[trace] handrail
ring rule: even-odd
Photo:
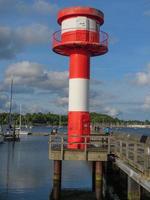
[[[80,135],[82,136],[76,135],[69,135],[69,136],[66,134],[56,134],[54,135],[50,135],[49,138],[49,146],[50,152],[57,150],[59,150],[60,151],[61,159],[63,159],[64,151],[67,150],[67,145],[70,144],[82,145],[82,148],[80,150],[84,152],[86,157],[89,149],[98,150],[104,150],[108,153],[111,153],[107,151],[109,150],[109,136],[103,135]],[[83,139],[82,140],[81,142],[68,142],[68,137],[71,138],[75,138],[79,137]],[[78,152],[78,149],[76,149],[73,151],[77,150]]]
[[[93,151],[94,150],[99,153],[105,151],[108,155],[110,154],[114,154],[114,156],[120,159],[126,164],[130,166],[137,171],[143,175],[147,178],[150,179],[150,145],[139,141],[135,141],[131,139],[127,139],[119,138],[114,135],[112,136],[100,135],[96,134],[86,135],[73,135],[61,134],[58,134],[54,135],[50,135],[49,142],[49,146],[50,152],[59,150],[61,157],[61,159],[63,159],[64,151],[68,149],[67,146],[69,144],[78,144],[83,146],[80,150],[84,152],[86,157],[89,151]],[[81,142],[75,142],[69,143],[68,141],[68,137],[70,138],[74,138],[78,137],[82,138]]]
[[[125,140],[114,137],[112,137],[110,142],[111,146],[112,146],[111,151],[120,159],[131,166],[135,169],[139,171],[144,175],[148,177],[150,177],[150,146],[144,143],[132,141],[127,139]]]

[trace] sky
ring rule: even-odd
[[[57,23],[57,11],[65,7],[76,6],[88,6],[96,8],[104,12],[104,23],[101,29],[109,34],[109,51],[106,55],[91,58],[91,72],[90,95],[90,111],[94,111],[110,115],[121,119],[132,120],[150,120],[150,0],[111,0],[67,0],[69,1],[62,0],[0,0],[0,112],[9,111],[10,85],[12,78],[14,82],[13,89],[13,111],[18,112],[21,103],[23,113],[30,112],[49,112],[61,114],[67,113],[68,107],[68,72],[69,58],[55,54],[52,50],[52,34],[61,28]]]

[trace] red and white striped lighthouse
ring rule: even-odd
[[[68,125],[68,147],[74,149],[82,148],[83,146],[77,143],[85,142],[84,141],[83,135],[90,135],[90,126],[89,103],[89,91],[90,69],[90,57],[105,54],[108,50],[108,36],[105,32],[100,32],[100,27],[104,21],[104,14],[99,10],[93,8],[85,7],[72,7],[60,10],[58,14],[58,22],[61,26],[61,30],[54,33],[53,36],[53,51],[61,55],[70,56],[69,79],[69,102]]]

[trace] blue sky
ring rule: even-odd
[[[68,57],[64,57],[56,54],[51,50],[51,41],[52,33],[60,29],[56,20],[58,10],[65,7],[74,6],[89,6],[97,8],[104,12],[105,20],[104,24],[101,29],[109,34],[109,52],[102,56],[91,58],[91,80],[90,103],[90,110],[104,113],[124,119],[142,119],[140,120],[150,119],[150,0],[128,0],[124,1],[116,0],[111,1],[101,0],[88,0],[84,1],[78,0],[61,1],[47,0],[0,0],[0,112],[8,111],[9,103],[10,80],[14,78],[13,110],[18,112],[20,103],[24,112],[44,112],[67,113],[68,89]]]

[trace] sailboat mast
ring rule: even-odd
[[[20,113],[19,124],[20,132],[21,130],[21,123],[22,119],[21,112],[21,103],[20,106]]]
[[[11,81],[10,95],[10,102],[9,115],[9,127],[12,123],[12,115],[11,117],[12,109],[12,104],[13,90],[13,78]]]

